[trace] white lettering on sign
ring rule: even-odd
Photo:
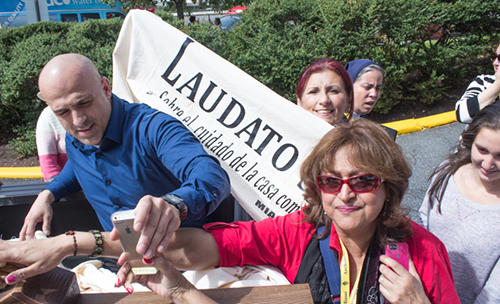
[[[16,7],[14,12],[8,17],[7,21],[4,22],[3,27],[7,27],[17,16],[22,9],[23,7],[23,2],[25,2],[25,0],[21,0]]]
[[[102,0],[46,0],[47,2],[47,6],[60,6],[73,4],[77,5],[86,4],[101,4],[102,2]]]

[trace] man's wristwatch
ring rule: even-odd
[[[176,208],[179,211],[181,223],[182,221],[183,223],[187,216],[188,212],[188,207],[184,200],[178,196],[173,194],[167,194],[160,197],[163,199],[169,204]]]

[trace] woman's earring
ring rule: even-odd
[[[383,209],[382,210],[382,214],[385,214],[387,209],[387,204],[389,203],[389,199],[386,199],[384,203]]]

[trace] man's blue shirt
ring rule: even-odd
[[[198,226],[200,222],[217,208],[220,202],[231,192],[227,175],[216,159],[207,154],[195,136],[178,120],[145,104],[131,104],[112,94],[112,113],[102,142],[99,147],[85,145],[70,135],[66,134],[66,145],[68,161],[62,171],[47,188],[51,191],[57,200],[82,189],[95,210],[104,229],[109,232],[113,227],[109,216],[115,211],[135,208],[139,200],[147,194],[157,197],[170,193],[180,196],[188,204],[189,212],[183,226]]]

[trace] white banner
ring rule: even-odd
[[[331,126],[277,94],[238,68],[151,13],[140,10],[133,10],[128,13],[121,30],[113,56],[113,92],[120,97],[134,103],[145,103],[176,118],[186,125],[198,138],[208,153],[217,157],[230,177],[233,195],[251,216],[257,220],[289,213],[299,209],[303,203],[302,191],[299,187],[299,171],[301,163],[319,140]]]

